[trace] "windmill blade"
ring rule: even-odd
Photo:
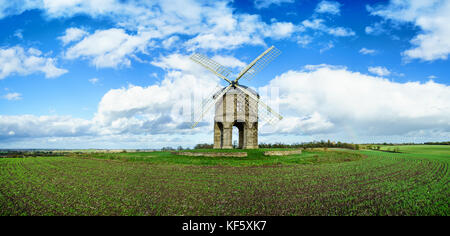
[[[258,108],[255,107],[250,105],[250,101],[246,98],[242,98],[240,99],[245,99],[245,102],[248,107],[254,111],[252,112],[256,112],[255,108],[257,110],[259,118],[263,119],[263,120],[272,125],[273,125],[279,120],[283,119],[283,117],[267,105],[260,100],[257,96],[250,92],[246,89],[238,85],[236,85],[236,89],[237,88],[245,93],[251,99],[252,99],[257,102],[258,106]],[[240,96],[246,96],[242,94],[241,94]]]
[[[222,89],[222,90],[217,96],[213,97],[212,95],[206,98],[202,103],[202,108],[197,110],[201,110],[202,111],[199,118],[197,119],[195,119],[195,121],[191,127],[191,128],[195,128],[199,122],[203,119],[204,115],[212,108],[217,101],[218,100],[223,97],[223,96],[228,90],[232,88],[232,85],[230,85],[226,87]]]
[[[274,125],[279,119],[277,116],[272,113],[262,105],[259,104],[260,100],[256,101],[252,98],[249,97],[242,93],[238,95],[239,102],[241,102],[244,106],[248,107],[250,111],[254,114],[258,114],[258,118],[272,125]]]
[[[235,82],[242,78],[247,78],[245,79],[251,80],[254,76],[279,55],[281,54],[281,51],[276,48],[272,46],[264,52],[253,61],[245,68],[239,73],[235,80]]]
[[[231,71],[226,68],[213,60],[201,54],[196,53],[190,57],[190,59],[206,68],[221,78],[225,80],[231,84],[232,83],[230,79],[228,79],[228,77],[231,73]]]

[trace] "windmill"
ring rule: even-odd
[[[197,53],[190,57],[193,61],[201,65],[229,83],[226,87],[220,88],[202,102],[200,115],[194,118],[193,129],[201,121],[206,113],[215,105],[214,130],[214,148],[221,148],[225,149],[232,148],[232,132],[233,126],[237,127],[239,131],[239,148],[250,149],[258,148],[258,119],[261,119],[268,123],[273,124],[283,117],[259,99],[259,95],[253,90],[245,86],[238,83],[241,78],[250,80],[276,57],[281,53],[275,46],[271,46],[248,65],[238,74],[234,80],[230,79],[231,71],[213,60],[203,55]]]

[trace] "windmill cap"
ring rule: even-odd
[[[232,87],[225,93],[228,94],[237,94],[244,93],[240,90]],[[245,89],[251,93],[252,93],[256,96],[259,97],[259,94],[254,90],[253,89],[243,85],[238,85],[241,87]],[[227,87],[225,87],[221,89],[213,95],[213,98],[215,98]]]

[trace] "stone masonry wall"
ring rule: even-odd
[[[176,155],[191,156],[195,156],[214,157],[247,157],[247,153],[245,152],[173,152],[171,153]]]
[[[279,156],[288,155],[297,154],[301,154],[302,151],[300,150],[291,150],[287,151],[265,151],[264,154],[266,156]]]

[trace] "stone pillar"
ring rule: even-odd
[[[223,127],[222,138],[223,136],[222,147],[224,149],[231,149],[233,148],[232,143],[232,135],[233,123],[231,122],[225,122],[223,123]]]
[[[239,122],[237,123],[236,124],[237,129],[238,127],[239,133],[239,143],[238,148],[242,148],[241,149],[245,146],[245,140],[244,123]]]
[[[223,109],[224,121],[222,122],[226,123],[231,122],[232,124],[235,120],[235,96],[231,94],[232,95],[227,95],[227,94],[223,96]]]
[[[214,144],[213,148],[216,149],[220,149],[222,145],[222,140],[223,126],[221,122],[214,122]]]
[[[256,149],[258,149],[259,148],[258,143],[258,122],[254,122],[253,125],[253,147],[251,148]]]
[[[258,103],[245,94],[235,88],[232,88],[217,101],[215,105],[214,130],[214,148],[221,149],[219,148],[228,149],[233,148],[232,138],[233,126],[234,125],[239,129],[239,148],[250,149],[258,148]]]
[[[258,123],[256,122],[247,122],[245,126],[245,138],[246,142],[244,146],[245,149],[257,149],[258,147],[258,141],[257,137],[258,133]]]

